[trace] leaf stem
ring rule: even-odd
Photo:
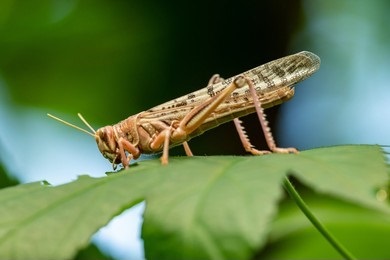
[[[346,259],[356,259],[340,242],[336,239],[314,215],[310,210],[306,204],[295,189],[287,176],[286,175],[284,182],[284,186],[287,191],[291,197],[304,214],[314,226],[337,251]]]

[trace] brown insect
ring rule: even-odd
[[[101,154],[115,166],[120,163],[127,168],[131,159],[136,159],[143,153],[151,153],[162,152],[161,163],[168,164],[168,148],[182,144],[188,157],[193,155],[189,147],[187,141],[196,136],[223,123],[233,120],[244,148],[252,154],[257,155],[273,152],[280,153],[297,153],[296,148],[280,148],[276,145],[262,109],[280,104],[292,98],[294,94],[294,85],[310,76],[320,68],[320,58],[312,53],[304,51],[299,53],[281,58],[262,65],[236,76],[225,80],[216,75],[212,77],[206,87],[132,116],[114,125],[105,126],[95,131],[79,113],[80,118],[92,132],[88,131],[49,114],[49,116],[61,122],[94,136]],[[254,148],[246,134],[240,120],[238,118],[254,112],[258,115],[270,151],[260,151]]]

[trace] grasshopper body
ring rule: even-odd
[[[305,51],[275,60],[225,80],[216,75],[212,77],[207,87],[183,96],[132,116],[114,125],[102,127],[95,132],[81,116],[80,117],[94,133],[88,133],[94,136],[99,149],[103,156],[115,165],[120,163],[127,168],[131,159],[136,159],[143,153],[154,153],[163,151],[162,164],[168,163],[168,148],[183,144],[187,155],[192,155],[187,143],[192,138],[223,123],[234,120],[239,135],[245,149],[253,154],[262,154],[268,152],[255,150],[250,143],[238,118],[257,111],[270,151],[283,153],[298,152],[293,148],[277,148],[262,110],[283,103],[294,96],[294,84],[307,78],[320,68],[320,58],[312,53]],[[50,115],[57,120],[64,121]]]

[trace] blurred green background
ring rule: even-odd
[[[205,86],[212,73],[219,73],[225,77],[232,76],[268,61],[290,53],[288,48],[289,38],[303,24],[302,7],[298,1],[276,1],[212,2],[208,1],[191,3],[152,1],[143,2],[133,1],[72,1],[31,1],[19,2],[9,1],[2,7],[0,65],[2,80],[14,104],[45,109],[49,112],[61,112],[73,115],[66,118],[77,120],[74,115],[81,111],[95,127],[115,123],[131,115]],[[194,150],[199,154],[219,153],[230,154],[239,152],[243,153],[233,128],[227,127],[194,144]],[[232,143],[220,141],[222,136],[230,136]]]
[[[0,160],[7,172],[22,182],[35,181],[45,179],[54,184],[70,181],[80,174],[101,176],[112,167],[99,153],[93,140],[89,136],[54,122],[45,115],[49,112],[81,126],[75,114],[80,111],[95,128],[115,123],[131,115],[205,86],[211,75],[217,73],[229,77],[271,60],[303,50],[310,50],[322,58],[321,70],[311,78],[298,85],[295,98],[288,103],[267,111],[278,143],[283,146],[294,146],[302,150],[320,146],[350,143],[368,143],[389,144],[390,118],[389,86],[390,34],[389,2],[385,0],[369,1],[334,0],[326,1],[293,0],[235,1],[127,1],[56,0],[28,1],[1,0],[0,5]],[[194,139],[190,144],[197,155],[223,154],[245,154],[233,126],[229,123]],[[140,250],[139,241],[135,249],[127,244],[129,232],[136,235],[140,220],[118,220],[116,233],[123,232],[119,240],[111,239],[112,243],[124,250]],[[259,132],[259,125],[254,116],[247,116],[244,121],[252,141],[257,147],[265,148],[263,137]],[[173,154],[185,154],[180,147],[174,149]],[[143,210],[141,205],[137,214]]]

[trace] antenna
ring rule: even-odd
[[[78,113],[78,116],[90,130],[95,134],[96,134],[96,132],[92,127],[84,118],[81,114],[82,113]]]
[[[81,115],[82,114],[78,114],[80,118],[93,132],[94,133],[89,132],[86,130],[82,128],[65,121],[48,113],[47,115],[53,119],[54,119],[64,124],[79,130],[92,136],[95,137],[95,135],[96,131],[89,125]]]

